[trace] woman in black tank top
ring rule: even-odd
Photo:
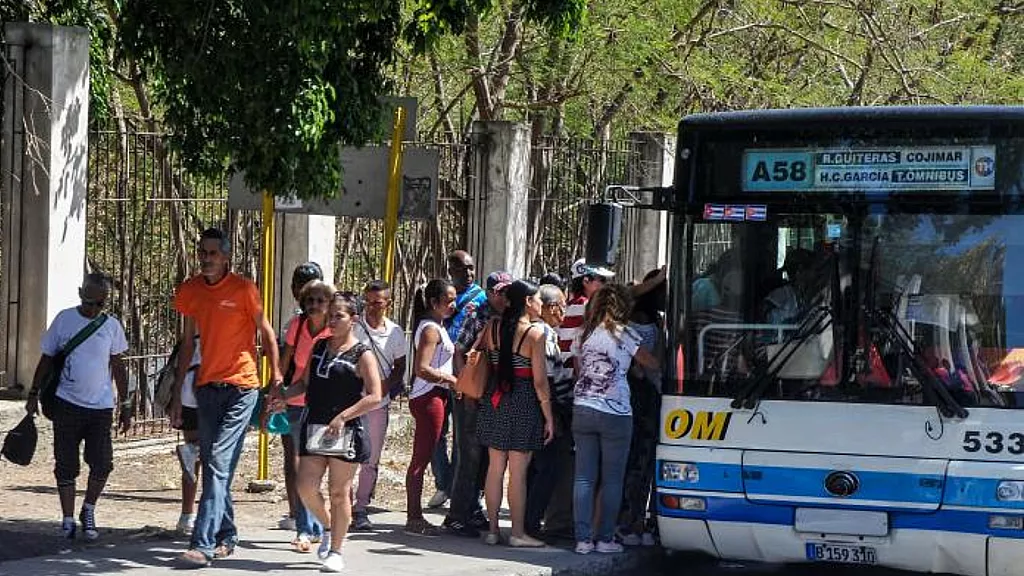
[[[381,399],[381,386],[376,358],[370,349],[355,338],[352,329],[358,317],[358,307],[354,296],[346,293],[334,293],[328,313],[328,325],[332,335],[316,343],[301,381],[285,390],[286,397],[306,393],[307,411],[302,421],[298,490],[304,505],[326,528],[319,552],[325,572],[338,572],[344,568],[341,547],[351,521],[351,493],[354,476],[360,463],[366,461],[370,452],[369,439],[363,416],[378,406]],[[306,446],[309,429],[315,425],[326,425],[331,435],[339,435],[349,428],[355,433],[355,453],[353,457],[331,456],[310,453]],[[329,469],[331,504],[329,513],[320,489],[324,473]],[[279,397],[274,404],[276,409],[284,409],[284,398]]]

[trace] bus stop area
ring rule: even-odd
[[[102,521],[101,537],[91,543],[79,538],[70,546],[60,537],[59,522],[52,511],[56,495],[50,485],[53,464],[47,426],[41,426],[37,456],[29,468],[0,463],[0,576],[34,575],[158,575],[179,567],[174,561],[188,545],[187,537],[173,532],[181,496],[174,475],[181,473],[173,453],[173,438],[162,443],[150,439],[119,443],[114,454],[116,471],[98,514]],[[636,548],[623,555],[574,555],[571,541],[533,550],[485,545],[482,539],[457,538],[443,533],[440,537],[426,538],[404,535],[404,475],[399,473],[407,446],[403,439],[412,424],[394,417],[379,482],[380,507],[370,509],[375,531],[351,533],[344,544],[347,571],[368,576],[385,575],[483,574],[517,576],[560,574],[613,574],[644,566],[661,556],[661,548]],[[246,492],[247,481],[257,475],[257,434],[249,434],[233,491],[236,518],[242,539],[234,555],[201,570],[206,574],[231,574],[242,572],[289,574],[319,570],[316,553],[299,554],[289,545],[294,533],[276,528],[283,508],[283,481],[275,491],[257,494]],[[22,416],[23,403],[0,400],[0,425],[10,425]],[[280,471],[280,447],[271,445],[272,471]],[[426,510],[428,520],[438,526],[446,509]],[[505,503],[501,524],[506,536],[510,526]]]

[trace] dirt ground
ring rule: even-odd
[[[97,519],[102,535],[92,546],[108,546],[125,540],[171,538],[180,512],[181,470],[173,450],[177,437],[172,434],[148,439],[118,440],[115,444],[115,468],[97,508]],[[52,434],[46,419],[37,418],[40,436],[35,458],[30,466],[22,467],[0,460],[0,561],[59,552],[69,546],[59,535],[61,513],[53,482]],[[287,510],[282,469],[282,452],[279,438],[272,437],[270,448],[270,472],[277,487],[272,491],[260,494],[246,492],[247,488],[257,475],[257,435],[250,433],[235,479],[233,490],[236,518],[240,526],[274,527]],[[373,507],[394,510],[405,509],[405,474],[412,448],[412,421],[406,405],[393,405],[387,441],[381,463]],[[424,499],[433,495],[433,479],[425,480]],[[79,499],[83,494],[87,469],[84,465],[79,482]],[[18,421],[9,417],[0,430],[5,431]],[[83,539],[78,539],[73,546],[84,547]]]

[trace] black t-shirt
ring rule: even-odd
[[[330,355],[326,339],[315,343],[309,362],[309,380],[306,395],[306,402],[308,410],[306,423],[327,425],[341,412],[357,403],[363,396],[364,384],[357,371],[357,364],[362,354],[370,350],[365,344],[358,342],[343,353],[336,355]]]

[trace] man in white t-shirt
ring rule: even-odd
[[[89,468],[88,482],[83,505],[78,516],[84,538],[93,540],[99,537],[95,519],[95,506],[113,469],[112,430],[115,401],[115,395],[112,379],[117,385],[117,398],[121,398],[119,423],[122,434],[130,428],[134,410],[132,399],[129,395],[127,370],[122,356],[128,348],[124,330],[118,319],[101,313],[111,292],[111,280],[103,274],[87,274],[79,293],[81,305],[60,312],[50,325],[41,342],[41,356],[33,378],[33,388],[25,408],[31,415],[38,410],[38,392],[51,370],[55,368],[54,358],[81,331],[95,321],[99,327],[71,351],[64,362],[52,414],[53,430],[54,474],[63,515],[62,530],[65,538],[74,539],[78,530],[73,515],[76,491],[76,480],[80,471],[79,450],[84,441],[84,458]]]
[[[378,467],[388,426],[390,401],[403,391],[408,343],[403,329],[384,315],[391,301],[391,287],[384,281],[376,280],[367,284],[363,291],[364,311],[354,329],[356,338],[369,346],[376,358],[381,373],[382,389],[388,391],[379,407],[366,415],[370,434],[371,452],[369,461],[361,465],[353,508],[352,530],[369,530],[373,527],[368,517],[367,509],[371,501],[377,480]]]

